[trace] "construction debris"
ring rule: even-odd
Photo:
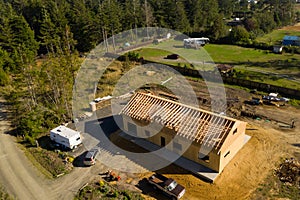
[[[108,181],[120,181],[121,179],[121,177],[113,171],[112,170],[108,170],[105,174],[106,174],[105,180]]]
[[[288,102],[289,102],[290,99],[284,97],[280,97],[279,99],[278,94],[279,93],[271,93],[267,96],[264,96],[262,97],[263,101],[265,104],[274,105],[278,107],[283,106]]]
[[[299,188],[300,190],[300,165],[299,161],[298,161],[293,158],[289,158],[291,159],[286,159],[280,166],[279,168],[275,170],[275,174],[277,175],[279,179],[287,185],[293,185]]]

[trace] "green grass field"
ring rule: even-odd
[[[280,30],[275,30],[261,37],[257,38],[256,39],[257,42],[260,42],[272,45],[276,44],[280,44],[282,40],[285,35],[291,35],[300,36],[300,32],[295,30],[286,30],[278,29]]]
[[[248,62],[253,62],[257,63],[262,62],[267,62],[275,60],[284,60],[288,59],[293,58],[300,60],[300,55],[298,55],[294,54],[294,55],[286,53],[287,54],[275,54],[271,52],[264,50],[250,48],[246,48],[238,46],[232,45],[224,45],[210,44],[203,47],[216,63],[229,63],[236,64]]]
[[[272,75],[265,73],[258,72],[254,71],[250,71],[244,68],[235,68],[236,72],[235,77],[247,80],[250,80],[263,83],[270,84],[270,85],[283,86],[287,88],[297,89],[300,90],[300,85],[298,82],[292,81],[288,79],[278,76]]]
[[[163,42],[157,45],[150,45],[145,48],[136,51],[146,59],[153,60],[162,59],[167,55],[173,53],[179,54],[183,58],[194,61],[213,61],[216,63],[241,64],[250,62],[257,63],[263,63],[275,61],[285,61],[289,59],[300,60],[300,55],[287,53],[283,54],[275,54],[271,52],[264,50],[250,48],[246,48],[238,46],[232,45],[227,45],[209,44],[202,48],[198,50],[192,49],[187,49],[183,48],[181,41],[176,41],[173,40],[169,41]]]
[[[230,64],[235,66],[236,70],[240,72],[240,78],[242,78],[284,87],[300,89],[299,70],[300,70],[300,55],[287,53],[283,54],[275,54],[269,51],[243,47],[232,45],[225,45],[209,44],[199,50],[183,48],[181,41],[169,40],[156,45],[150,45],[145,48],[137,50],[138,54],[148,60],[178,66],[178,65],[183,66],[187,63],[187,60],[199,62],[200,61],[220,63]],[[163,58],[172,53],[180,54],[181,58],[177,60],[168,60]],[[293,79],[298,80],[299,82],[292,80]],[[197,69],[201,64],[195,68]]]

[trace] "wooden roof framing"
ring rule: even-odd
[[[138,120],[142,120],[148,122],[154,122],[159,123],[170,129],[174,129],[177,135],[178,135],[206,146],[214,148],[219,151],[221,147],[237,120],[224,116],[219,115],[214,113],[166,99],[150,94],[138,92],[133,95],[131,99],[121,112],[121,114],[125,115]]]

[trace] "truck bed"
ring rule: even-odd
[[[163,182],[162,180],[157,178],[158,177],[153,176],[151,178],[150,176],[150,181],[151,181],[157,184],[161,184],[159,185],[163,184],[164,180]]]

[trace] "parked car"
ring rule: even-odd
[[[168,196],[173,200],[177,200],[181,198],[184,194],[185,192],[185,188],[181,185],[177,183],[174,179],[170,178],[168,178],[160,174],[155,174],[148,178],[148,182],[156,189],[157,189],[161,190],[164,194]]]
[[[85,164],[83,165],[89,166],[94,165],[96,162],[96,156],[98,155],[99,151],[98,149],[92,149],[88,151],[85,157],[83,163]]]

